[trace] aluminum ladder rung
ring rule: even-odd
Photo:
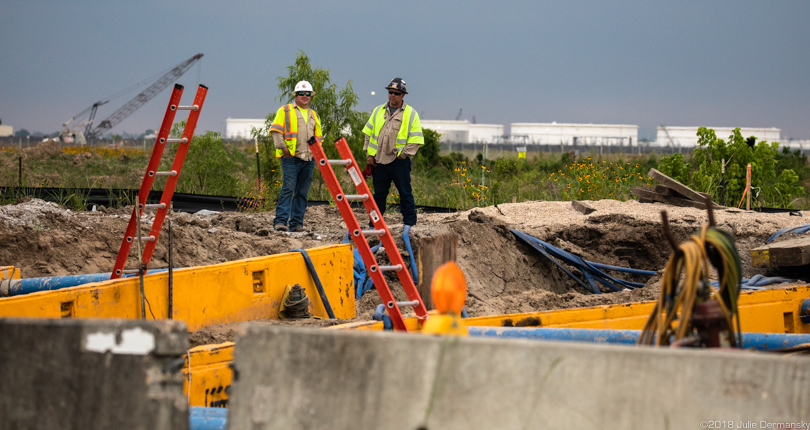
[[[353,160],[345,159],[331,159],[327,160],[330,165],[350,165],[352,161]]]
[[[177,106],[176,109],[179,110],[186,110],[197,111],[199,110],[199,106],[197,105],[192,105],[190,106]]]
[[[338,202],[344,199],[347,201],[365,201],[369,199],[369,195],[367,194],[357,194],[353,195],[347,194],[346,195],[342,194],[338,194],[337,198]]]
[[[379,269],[383,271],[399,271],[403,269],[402,265],[389,265],[385,266],[381,265],[380,264]]]
[[[164,203],[159,203],[157,204],[147,204],[143,205],[143,208],[146,209],[162,209],[166,208],[166,204]]]
[[[177,171],[175,170],[171,170],[173,171],[149,171],[149,175],[152,176],[167,176],[176,177],[177,175]]]
[[[164,140],[168,143],[184,143],[184,144],[188,142],[188,139],[184,137],[185,138],[171,138]]]

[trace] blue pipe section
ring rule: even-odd
[[[393,326],[392,321],[389,316],[385,312],[385,308],[384,304],[380,304],[376,307],[372,318],[376,321],[382,321],[384,324],[384,330],[393,330]]]
[[[190,407],[189,413],[190,423],[190,430],[226,430],[227,424],[228,408]]]
[[[757,274],[750,278],[743,278],[741,281],[741,289],[760,290],[765,289],[764,286],[781,283],[800,282],[800,281],[782,277],[766,277],[761,274]],[[718,281],[711,282],[712,286],[716,287],[720,286]]]
[[[579,329],[548,328],[484,327],[468,327],[469,335],[477,337],[493,337],[534,340],[565,341],[614,344],[623,345],[635,345],[642,331],[638,330]],[[810,334],[758,333],[742,333],[742,348],[764,351],[788,348],[810,343]]]
[[[335,316],[318,275],[310,258],[306,250],[302,249],[291,249],[291,253],[293,251],[300,252],[304,259],[311,275],[317,288],[323,304],[326,310],[328,315],[331,319],[335,319]]]
[[[779,230],[775,233],[768,239],[767,238],[766,243],[770,243],[783,234],[793,232],[799,234],[804,233],[810,231],[810,224],[805,224],[807,225],[803,225],[795,227],[787,227]]]
[[[95,274],[90,274],[74,275],[51,277],[25,278],[14,280],[10,283],[9,292],[8,296],[14,296],[28,294],[36,292],[54,290],[78,286],[90,283],[99,282],[110,280],[111,273],[99,273]],[[153,270],[148,270],[146,274],[151,274],[165,271],[168,269],[157,269]],[[123,277],[128,277],[137,276],[137,274],[127,274]]]
[[[419,281],[419,276],[417,267],[409,238],[409,231],[412,226],[405,224],[402,238],[405,246],[408,253],[412,271],[414,285],[418,285]]]

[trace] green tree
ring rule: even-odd
[[[362,150],[364,140],[362,130],[368,117],[366,113],[353,111],[358,102],[358,96],[354,93],[350,80],[343,89],[332,83],[328,69],[313,68],[310,59],[303,51],[299,51],[294,64],[287,67],[288,75],[277,78],[280,95],[276,99],[283,104],[291,103],[294,99],[292,92],[299,81],[305,80],[311,83],[315,92],[310,105],[318,114],[321,120],[323,135],[323,147],[328,158],[339,158],[334,142],[341,137],[345,137],[354,156],[362,164],[365,157]],[[253,129],[253,135],[259,139],[263,180],[272,187],[280,187],[281,170],[280,164],[276,158],[273,141],[268,132],[276,115],[277,107],[273,107],[266,117],[265,125],[261,130]],[[311,191],[312,198],[328,198],[329,194],[325,189],[322,177],[316,173]]]
[[[684,158],[683,154],[679,153],[675,153],[669,156],[662,157],[657,170],[684,184],[690,184],[690,176],[691,166]]]
[[[179,179],[177,188],[189,193],[232,196],[238,192],[238,180],[235,175],[236,165],[226,148],[219,133],[207,131],[205,135],[192,137],[184,162],[182,172]],[[183,120],[173,126],[170,136],[179,139],[187,121]],[[183,143],[175,143],[172,148],[172,153],[176,154],[179,147]],[[174,154],[170,158],[174,160]]]
[[[310,105],[318,114],[321,120],[324,140],[324,147],[328,156],[332,157],[337,155],[332,143],[341,137],[345,137],[353,151],[355,158],[362,158],[362,149],[363,139],[362,130],[368,115],[362,112],[357,112],[353,110],[358,103],[359,98],[354,92],[350,80],[343,89],[331,82],[329,70],[318,67],[313,69],[310,59],[303,51],[299,51],[294,64],[287,67],[288,77],[278,77],[278,88],[281,94],[276,100],[283,103],[291,103],[294,98],[292,93],[296,84],[300,81],[305,80],[311,83],[315,92]],[[275,116],[275,110],[267,116],[266,126],[268,130]]]
[[[795,196],[804,194],[804,189],[799,184],[799,177],[791,168],[777,172],[778,142],[769,143],[765,141],[755,142],[756,138],[752,136],[747,139],[742,136],[739,128],[734,129],[727,141],[716,137],[715,131],[702,126],[697,131],[699,147],[694,150],[694,163],[698,170],[693,173],[692,183],[698,190],[710,193],[715,201],[720,201],[719,197],[722,189],[721,178],[725,181],[724,191],[727,203],[736,207],[741,201],[746,185],[747,165],[751,165],[752,198],[760,195],[765,205],[783,207],[788,207]],[[725,166],[725,176],[721,173]]]
[[[416,163],[421,167],[429,168],[438,164],[440,156],[440,134],[432,129],[423,128],[424,144],[417,152],[415,158]]]

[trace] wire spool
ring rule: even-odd
[[[638,342],[641,345],[706,345],[705,334],[696,328],[693,312],[699,308],[706,308],[702,304],[711,301],[717,301],[727,328],[738,336],[729,335],[728,343],[733,347],[741,344],[740,324],[737,306],[741,285],[741,276],[742,270],[740,258],[731,234],[715,227],[703,226],[699,234],[691,237],[688,241],[676,246],[664,269],[659,299],[643,330]],[[715,269],[720,280],[717,289],[708,282],[708,275],[711,267]],[[666,233],[669,229],[664,216]]]
[[[289,318],[310,318],[311,316],[308,309],[309,309],[310,301],[303,288],[299,284],[295,284],[291,289],[288,297],[284,302],[284,313]]]

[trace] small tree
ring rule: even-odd
[[[725,165],[725,195],[729,204],[736,206],[742,197],[746,185],[747,165],[751,164],[753,193],[761,195],[765,204],[785,207],[789,205],[794,196],[803,194],[804,190],[798,183],[798,176],[793,170],[787,169],[777,173],[778,142],[769,143],[765,141],[756,142],[753,136],[747,139],[742,136],[739,128],[735,128],[727,141],[718,138],[713,130],[701,126],[697,131],[699,147],[694,150],[694,163],[697,168],[693,175],[692,182],[697,189],[712,194],[713,199],[717,199],[721,191],[721,168]]]
[[[345,137],[353,151],[355,157],[362,156],[362,148],[363,140],[362,129],[368,116],[361,112],[356,112],[352,109],[358,104],[358,97],[354,92],[350,80],[343,89],[332,83],[328,69],[317,68],[313,69],[310,60],[303,51],[299,51],[294,64],[287,67],[288,76],[278,78],[278,88],[281,94],[277,100],[283,103],[291,103],[294,98],[292,93],[296,84],[300,81],[305,80],[311,83],[315,92],[310,105],[318,114],[321,120],[324,140],[324,148],[330,158],[335,157],[337,153],[332,143],[340,137]],[[268,115],[266,124],[268,131],[276,113],[272,112]]]

